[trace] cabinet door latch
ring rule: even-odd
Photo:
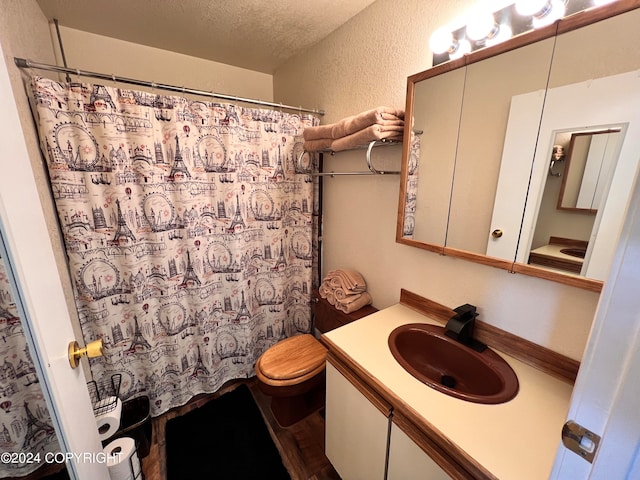
[[[585,428],[570,419],[564,425],[562,431],[562,441],[565,447],[577,454],[589,462],[592,463],[601,439],[601,437]]]

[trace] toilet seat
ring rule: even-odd
[[[287,386],[296,385],[310,379],[324,371],[327,349],[309,333],[291,337],[279,342],[263,353],[256,363],[256,374],[259,380],[268,385],[275,386]]]

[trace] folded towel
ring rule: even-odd
[[[372,298],[368,292],[364,292],[357,295],[351,296],[352,298],[348,297],[342,301],[337,302],[335,305],[336,308],[348,314],[358,310],[372,303]]]
[[[378,108],[360,113],[353,116],[347,117],[335,124],[332,130],[332,138],[336,139],[353,134],[370,126],[376,124],[385,125],[388,121],[395,125],[404,125],[404,111],[387,107],[378,107]]]
[[[336,151],[340,151],[345,150],[365,144],[375,140],[384,140],[382,139],[401,141],[403,136],[403,131],[404,127],[394,126],[383,126],[373,125],[350,135],[334,140],[331,144],[331,150]]]
[[[305,140],[303,144],[303,149],[307,152],[311,152],[330,149],[333,141],[331,138],[320,138],[322,139]]]
[[[333,293],[336,300],[338,302],[345,299],[348,295],[343,288],[338,288],[333,289]]]
[[[319,289],[319,293],[321,298],[325,298],[326,299],[328,294],[331,293],[331,289],[329,285],[324,282],[320,285]]]
[[[329,272],[323,281],[323,283],[327,282],[330,289],[342,288],[347,294],[360,293],[366,290],[366,283],[362,275],[357,271],[349,269],[340,269],[336,270],[333,270]]]
[[[357,132],[375,124],[404,126],[404,111],[398,109],[382,106],[359,114],[347,117],[335,123],[313,127],[308,127],[303,130],[303,138],[306,140],[317,140],[329,138],[334,139],[340,138]]]

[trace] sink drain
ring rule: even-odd
[[[442,375],[441,378],[441,384],[449,388],[455,388],[457,382],[456,382],[455,378],[449,375]]]

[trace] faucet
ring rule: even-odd
[[[454,309],[455,315],[449,319],[445,327],[445,334],[462,344],[467,346],[479,352],[484,351],[488,346],[473,338],[475,323],[475,319],[478,315],[475,305],[465,304]]]

